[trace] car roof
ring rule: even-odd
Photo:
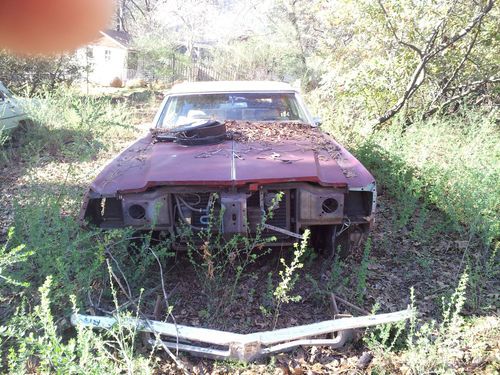
[[[199,82],[187,82],[174,85],[168,93],[169,95],[198,93],[202,94],[207,93],[246,92],[285,92],[296,93],[299,91],[290,85],[284,82],[266,81],[201,81]]]

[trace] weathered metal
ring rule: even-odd
[[[152,143],[152,135],[147,135],[128,148],[103,169],[90,186],[92,191],[102,196],[114,196],[120,193],[142,192],[154,187],[168,185],[195,185],[225,187],[242,187],[252,183],[268,184],[288,182],[310,182],[325,186],[345,186],[360,188],[374,183],[374,179],[358,160],[339,145],[342,155],[342,161],[326,157],[322,158],[310,143],[291,141],[269,147],[264,143],[243,144],[233,140],[216,145],[206,145],[187,147],[173,143]],[[265,157],[274,152],[280,155],[280,161]],[[352,177],[347,177],[344,172],[345,166],[352,170]],[[297,160],[291,163],[280,162],[281,160]],[[198,156],[203,155],[213,155],[203,158]]]
[[[207,194],[217,194],[217,209],[224,209],[222,231],[228,234],[254,235],[268,207],[264,203],[266,197],[283,191],[283,199],[272,220],[267,222],[266,230],[275,234],[279,243],[292,244],[308,228],[312,229],[312,238],[316,248],[336,249],[341,242],[343,247],[359,246],[366,237],[373,221],[376,205],[376,187],[374,178],[359,161],[331,137],[316,126],[296,91],[288,85],[265,82],[205,83],[176,86],[166,98],[155,119],[155,127],[150,134],[138,140],[107,165],[92,183],[82,205],[80,219],[103,228],[133,227],[137,229],[165,231],[175,236],[180,222],[198,230],[206,227],[208,211]],[[269,102],[284,119],[294,118],[287,115],[291,107],[280,112],[280,104],[293,100],[301,120],[265,121],[248,121],[226,120],[223,124],[215,123],[208,131],[227,129],[227,135],[219,144],[193,144],[189,133],[189,146],[177,143],[169,125],[175,116],[186,119],[223,113],[228,116],[262,111],[267,114]],[[170,100],[184,102],[187,109],[177,112],[177,106],[168,104]],[[198,197],[191,205],[183,197],[183,193]],[[191,123],[187,130],[199,129]],[[241,101],[247,93],[249,98],[247,102]],[[272,93],[266,100],[266,93]],[[202,95],[210,95],[201,100]]]
[[[121,318],[92,316],[76,314],[72,315],[71,320],[72,324],[87,327],[111,330],[119,321],[121,325],[136,328],[140,331],[151,333],[156,337],[148,342],[159,347],[164,345],[169,348],[187,352],[200,356],[216,359],[232,359],[244,361],[252,361],[267,355],[287,351],[299,346],[328,346],[336,348],[343,346],[348,340],[351,330],[383,324],[393,323],[409,319],[412,315],[412,311],[408,309],[397,312],[357,317],[352,317],[326,321],[305,325],[249,334],[240,334],[204,328],[200,328],[150,320],[143,320],[131,318]],[[337,333],[336,337],[329,339],[323,336]],[[163,345],[158,345],[160,339]],[[163,341],[160,336],[166,337]]]

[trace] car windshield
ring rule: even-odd
[[[159,120],[159,127],[168,128],[192,123],[201,119],[208,119],[222,121],[228,120],[247,121],[270,121],[277,122],[284,121],[288,122],[293,121],[307,123],[307,117],[293,93],[225,93],[223,94],[196,94],[172,96],[168,99]]]

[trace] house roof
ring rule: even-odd
[[[107,29],[109,30],[105,30],[101,31],[101,34],[110,38],[125,48],[129,48],[130,44],[131,44],[132,38],[130,34],[126,32],[117,30]]]
[[[168,94],[180,94],[201,93],[248,92],[297,92],[299,91],[287,83],[270,81],[204,81],[200,82],[187,82],[174,85],[171,89]]]

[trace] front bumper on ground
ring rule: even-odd
[[[167,347],[171,349],[188,352],[194,355],[215,359],[231,359],[243,361],[252,361],[267,355],[287,351],[299,346],[329,346],[335,348],[343,346],[348,340],[351,330],[383,324],[399,322],[411,318],[413,313],[408,309],[397,312],[367,316],[343,318],[270,331],[241,334],[216,330],[186,326],[150,320],[93,316],[77,314],[72,315],[71,319],[72,325],[104,329],[112,329],[118,322],[129,327],[133,327],[140,331],[151,333],[157,338],[148,340],[150,344],[160,347]],[[337,333],[336,337],[332,339],[316,338],[333,333]],[[165,340],[161,340],[160,336],[165,336]]]

